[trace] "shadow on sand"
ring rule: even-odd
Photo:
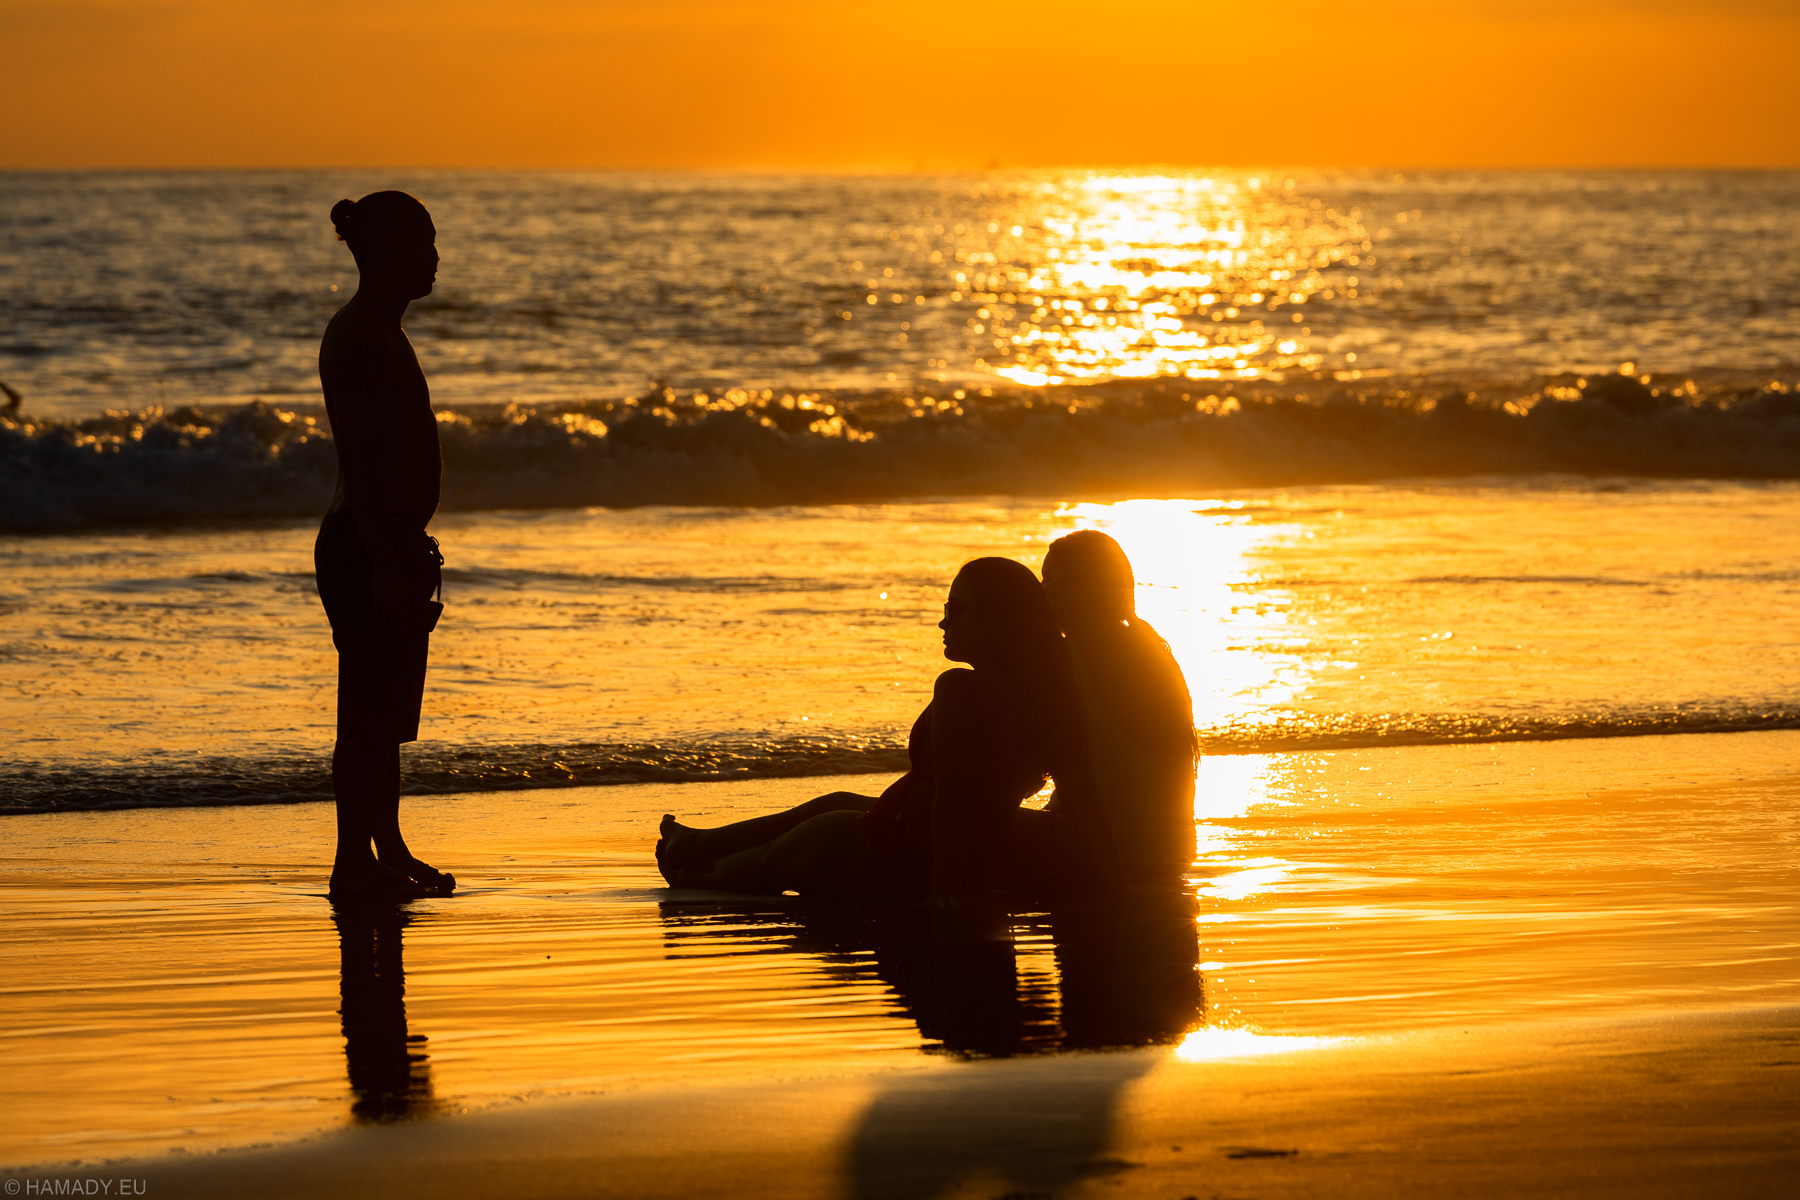
[[[816,958],[842,982],[885,981],[896,1008],[917,1023],[927,1052],[967,1059],[997,1059],[1174,1044],[1197,1023],[1202,1009],[1193,900],[1184,894],[1016,916],[1000,909],[880,910],[828,904],[759,911],[738,905],[664,904],[665,943],[672,954],[734,953],[750,940],[763,952],[799,952]],[[932,1198],[973,1177],[996,1181],[998,1192],[1046,1193],[1130,1167],[1108,1156],[1121,1092],[1156,1061],[1148,1056],[1092,1054],[1074,1070],[1058,1072],[1055,1088],[1023,1088],[1013,1072],[973,1071],[956,1087],[951,1103],[935,1081],[909,1075],[882,1087],[863,1112],[845,1149],[850,1194],[860,1200]]]

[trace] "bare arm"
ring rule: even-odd
[[[325,386],[326,404],[345,488],[345,499],[373,569],[375,615],[385,629],[397,630],[410,619],[409,583],[400,567],[389,524],[390,515],[404,508],[394,457],[401,448],[402,433],[398,400],[384,377],[382,347],[377,339],[365,335],[337,346]]]
[[[934,691],[932,737],[935,790],[932,808],[933,883],[932,899],[939,902],[969,898],[993,889],[998,877],[1008,811],[1016,806],[994,782],[994,761],[1010,748],[994,744],[999,727],[991,701],[971,670],[955,669],[940,674]]]

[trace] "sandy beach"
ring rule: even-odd
[[[1081,1052],[1076,1008],[1107,989],[1082,977],[1080,928],[1054,913],[1011,916],[1000,1032],[960,1032],[939,1013],[876,918],[781,898],[733,899],[663,889],[648,854],[654,818],[669,808],[710,824],[840,787],[872,790],[882,776],[545,790],[409,798],[409,829],[463,880],[457,895],[377,916],[333,911],[321,894],[332,810],[324,804],[44,814],[7,818],[4,1086],[14,1102],[0,1144],[9,1179],[123,1175],[153,1180],[157,1194],[786,1195],[1014,1195],[1763,1194],[1794,1172],[1799,990],[1789,803],[1800,733],[1766,733],[1232,756],[1202,766],[1195,934],[1185,950],[1204,982],[1187,1033],[1136,1050]]]
[[[954,1064],[926,1070],[635,1090],[601,1097],[512,1106],[473,1116],[340,1132],[287,1148],[198,1159],[152,1160],[87,1172],[8,1172],[8,1179],[89,1174],[148,1179],[155,1194],[187,1196],[390,1196],[847,1197],[1202,1196],[1363,1197],[1409,1196],[1756,1197],[1782,1194],[1800,1180],[1800,1030],[1792,1007],[1660,1020],[1489,1027],[1278,1055],[1190,1062],[1168,1051]]]

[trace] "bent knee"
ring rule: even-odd
[[[771,853],[809,851],[830,847],[840,841],[848,841],[861,830],[862,812],[850,809],[834,809],[811,817],[773,841],[769,847]]]
[[[861,812],[853,810],[839,810],[821,814],[806,821],[770,844],[763,858],[764,867],[790,882],[789,886],[801,891],[837,888],[863,870],[867,856],[867,844]]]
[[[844,811],[866,812],[877,803],[877,798],[847,791],[837,791],[820,796],[809,802],[809,806],[816,806],[820,813]]]
[[[874,865],[866,832],[866,826],[858,812],[845,811],[829,815],[830,824],[820,831],[822,844],[809,858],[806,868],[796,873],[797,891],[804,896],[844,899],[865,898],[873,893],[875,876]]]

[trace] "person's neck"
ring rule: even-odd
[[[401,291],[383,286],[379,283],[363,280],[352,300],[366,317],[376,322],[391,325],[397,329],[412,299]]]
[[[982,652],[956,660],[979,675],[985,678],[997,676],[1000,672],[995,655],[989,652]]]

